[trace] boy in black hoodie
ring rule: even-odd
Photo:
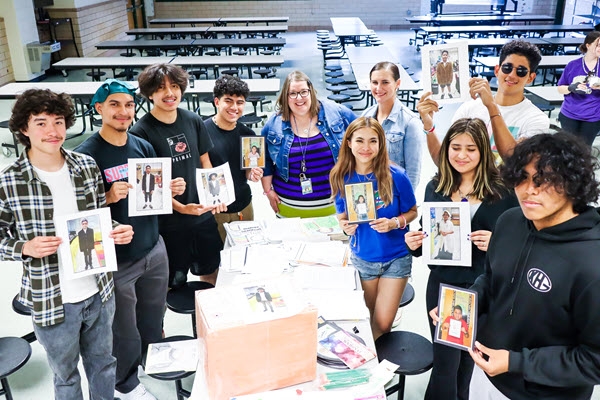
[[[594,174],[597,164],[584,144],[570,134],[538,135],[517,144],[512,156],[507,159],[502,171],[507,186],[514,188],[521,207],[506,211],[498,220],[489,247],[484,274],[478,278],[472,288],[478,292],[481,317],[475,350],[470,352],[476,364],[470,388],[471,398],[516,399],[590,399],[594,385],[600,384],[600,313],[597,308],[600,303],[600,267],[600,216],[598,211],[587,205],[598,200],[599,188]]]

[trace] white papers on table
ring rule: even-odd
[[[309,302],[317,308],[321,316],[328,320],[348,320],[369,319],[369,311],[365,303],[363,290],[331,290],[305,289],[304,293]]]
[[[262,223],[258,221],[237,221],[229,223],[224,223],[223,226],[227,233],[227,245],[231,247],[238,246],[244,246],[269,243],[269,241],[265,233],[264,227]]]
[[[229,400],[354,400],[355,398],[352,390],[320,391],[304,391],[297,389],[286,389],[282,390],[233,397]]]
[[[198,356],[199,348],[197,339],[167,342],[149,344],[145,368],[145,372],[148,374],[182,371],[196,371],[198,362]]]
[[[347,244],[337,241],[329,241],[327,242],[312,242],[304,243],[304,246],[299,251],[298,256],[295,260],[295,263],[299,265],[316,265],[339,266],[347,266],[348,260],[348,253],[349,249]]]
[[[289,317],[297,314],[305,308],[308,304],[299,290],[293,286],[291,280],[286,278],[269,279],[256,280],[242,284],[230,285],[215,288],[210,290],[198,291],[196,295],[206,322],[210,329],[215,330],[223,328]]]
[[[301,247],[301,243],[297,242],[285,242],[287,243],[270,244],[247,246],[236,246],[225,249],[221,251],[221,268],[226,271],[231,272],[240,272],[246,274],[258,274],[264,276],[276,276],[287,270],[290,266],[290,261],[295,259]]]
[[[356,270],[352,267],[333,267],[306,265],[301,265],[294,268],[294,278],[299,287],[310,289],[343,289],[352,291],[357,289]]]

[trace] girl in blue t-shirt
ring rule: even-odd
[[[348,126],[341,145],[338,160],[330,175],[330,181],[339,223],[344,232],[350,236],[351,260],[359,272],[366,303],[371,315],[371,326],[375,340],[384,333],[390,332],[407,280],[411,273],[412,259],[404,243],[404,235],[407,231],[408,224],[417,217],[416,201],[411,184],[404,170],[400,167],[390,163],[386,146],[385,132],[380,124],[374,118],[362,117],[357,119]],[[353,199],[345,199],[345,185],[372,182],[376,208],[376,219],[368,223],[358,224],[349,223],[348,208],[353,206]]]

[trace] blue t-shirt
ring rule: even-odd
[[[392,230],[386,233],[378,233],[368,223],[358,224],[357,230],[350,241],[352,251],[355,256],[365,261],[372,262],[386,262],[409,254],[404,241],[404,236],[408,228]],[[390,168],[393,184],[393,201],[385,207],[379,198],[377,180],[372,180],[376,206],[376,218],[384,217],[390,219],[408,211],[417,204],[409,178],[403,168],[391,164]],[[338,194],[335,199],[336,213],[348,213],[346,199]],[[346,184],[364,183],[369,180],[367,176],[354,173],[345,179]],[[401,217],[399,222],[403,224]]]

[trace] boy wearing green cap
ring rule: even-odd
[[[112,400],[114,395],[115,359],[112,355],[112,341],[111,328],[115,306],[113,294],[113,279],[111,273],[101,273],[72,280],[65,279],[65,267],[56,253],[63,239],[56,236],[55,217],[103,207],[106,202],[104,189],[98,168],[91,157],[63,149],[66,132],[75,122],[75,108],[68,94],[57,94],[49,90],[31,89],[22,93],[14,104],[9,126],[26,149],[16,161],[4,169],[0,175],[0,259],[23,262],[23,275],[18,301],[30,308],[36,337],[47,353],[48,361],[54,375],[54,395],[56,399],[83,400],[78,363],[80,356],[89,382],[89,398],[93,400]],[[132,226],[119,224],[109,233],[116,245],[129,244],[133,235]]]
[[[74,150],[93,157],[101,170],[103,182],[107,192],[107,200],[113,220],[133,225],[136,234],[130,244],[117,249],[118,271],[114,272],[116,310],[113,325],[113,354],[117,359],[116,382],[114,395],[122,400],[138,399],[155,400],[139,380],[137,375],[142,356],[149,344],[159,341],[162,336],[162,324],[168,281],[168,260],[164,243],[158,231],[158,217],[154,215],[128,217],[129,190],[133,188],[128,182],[128,158],[156,157],[153,147],[145,140],[126,133],[135,116],[135,88],[122,81],[111,79],[105,81],[95,94],[91,103],[102,118],[102,127]],[[181,177],[170,182],[174,194],[182,194],[186,184]]]

